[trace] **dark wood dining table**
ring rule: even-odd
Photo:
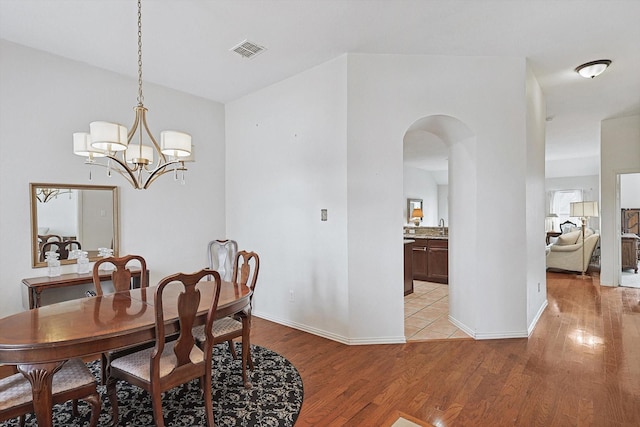
[[[93,355],[155,339],[155,317],[154,300],[155,286],[99,296],[67,301],[36,308],[0,319],[0,363],[17,365],[18,369],[32,384],[34,407],[39,427],[52,427],[52,403],[51,388],[53,375],[66,360]],[[223,281],[216,317],[221,318],[242,311],[249,303],[251,290],[246,286]],[[180,284],[172,284],[165,290],[163,299],[166,333],[171,334],[180,330],[176,306]],[[214,282],[202,281],[197,286],[201,293],[197,324],[204,323],[209,305],[213,297]]]

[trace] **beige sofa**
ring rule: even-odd
[[[585,229],[584,250],[583,249],[582,234],[581,230],[569,232],[561,235],[555,243],[548,246],[546,258],[546,265],[547,269],[553,269],[577,272],[585,272],[589,265],[591,257],[599,239],[599,234],[595,233],[590,229]]]

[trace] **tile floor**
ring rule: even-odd
[[[622,271],[621,276],[621,286],[629,287],[640,288],[640,270],[637,274],[632,270],[628,269]],[[638,265],[640,269],[640,261],[639,261]],[[405,302],[406,304],[406,297]],[[405,328],[406,331],[406,325]],[[405,312],[406,314],[406,309]]]
[[[448,319],[448,285],[414,280],[414,292],[404,297],[405,307],[405,336],[408,341],[419,341],[445,339],[460,339],[464,338],[471,339],[468,335],[451,323]]]

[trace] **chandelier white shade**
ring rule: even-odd
[[[174,179],[178,180],[178,172],[181,172],[181,180],[184,184],[185,161],[193,161],[191,137],[188,133],[172,130],[161,131],[161,144],[159,145],[149,129],[146,118],[147,108],[143,105],[142,82],[141,0],[138,0],[138,104],[134,107],[135,119],[130,131],[121,124],[105,121],[94,121],[89,124],[90,133],[81,132],[73,134],[73,153],[88,158],[85,163],[106,167],[108,176],[114,171],[123,176],[135,189],[145,189],[160,176],[169,172],[174,172]],[[95,158],[106,157],[106,163],[97,163]]]
[[[161,131],[161,153],[174,157],[184,157],[189,156],[192,148],[191,137],[190,135],[183,132],[169,130]]]
[[[77,132],[73,134],[73,152],[78,155],[91,158],[92,159],[98,157],[105,157],[105,152],[93,148],[91,141],[91,134],[84,132]]]

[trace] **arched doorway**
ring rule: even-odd
[[[420,325],[426,323],[423,329],[415,335],[416,339],[442,338],[445,334],[452,338],[466,336],[458,333],[457,328],[461,329],[468,335],[475,335],[464,325],[474,323],[465,321],[473,318],[464,316],[475,315],[473,307],[465,307],[465,299],[459,298],[461,292],[469,292],[465,289],[465,278],[474,273],[463,265],[463,260],[473,255],[475,218],[467,213],[475,209],[476,194],[475,181],[475,153],[476,139],[474,134],[465,123],[454,117],[443,115],[431,115],[416,120],[406,131],[403,138],[404,193],[406,197],[415,197],[428,201],[429,209],[425,208],[423,225],[437,227],[443,223],[448,226],[449,244],[449,274],[447,298],[439,298],[440,304],[436,307],[441,308],[446,304],[448,311],[447,322],[440,318],[424,322],[414,319],[410,328],[405,325],[406,334]],[[430,319],[438,310],[425,310],[422,319]],[[435,295],[431,298],[426,294],[424,300],[429,301],[439,296]],[[421,184],[415,180],[424,179],[424,188],[420,188]],[[436,287],[428,293],[442,291]],[[463,319],[457,318],[464,312]],[[465,240],[464,236],[472,236]]]

